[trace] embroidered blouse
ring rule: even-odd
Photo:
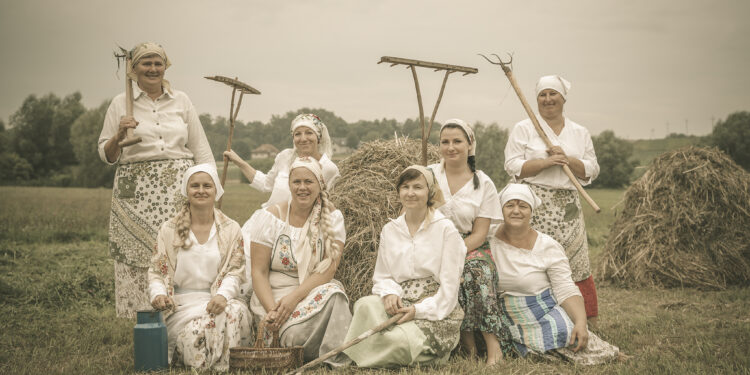
[[[560,146],[567,155],[581,160],[584,166],[586,179],[578,179],[581,185],[588,185],[599,175],[599,168],[591,137],[587,129],[580,125],[566,118],[564,127],[558,136],[554,132],[541,117],[537,116],[540,124],[545,133],[553,144]],[[509,135],[505,150],[505,169],[514,181],[520,175],[523,164],[528,160],[544,159],[548,157],[546,144],[537,133],[530,119],[526,119],[516,124]],[[543,170],[536,175],[522,179],[522,181],[557,189],[575,190],[575,187],[564,172],[562,168],[554,166]]]
[[[471,232],[473,225],[475,219],[479,217],[491,219],[491,222],[496,222],[502,219],[502,210],[500,205],[496,187],[490,178],[480,170],[475,172],[479,180],[479,187],[475,190],[472,178],[454,194],[451,194],[446,174],[443,163],[428,165],[434,172],[443,194],[446,203],[437,209],[452,221],[460,233],[466,233]]]
[[[403,293],[400,283],[408,280],[431,277],[440,284],[437,293],[414,305],[416,310],[415,318],[435,321],[443,319],[451,313],[458,303],[458,293],[466,250],[464,242],[452,222],[437,210],[427,228],[424,222],[412,238],[409,232],[404,214],[388,222],[381,231],[378,254],[374,271],[372,293],[381,297],[392,294],[402,297]]]

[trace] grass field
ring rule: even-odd
[[[0,315],[0,374],[121,374],[133,372],[132,321],[116,318],[114,312],[112,262],[108,256],[106,244],[110,190],[100,189],[0,187]],[[567,373],[590,374],[679,374],[750,373],[750,288],[736,288],[725,291],[708,292],[691,289],[662,289],[630,290],[600,284],[600,335],[632,357],[629,361],[588,368],[515,359],[489,369],[474,361],[458,357],[442,368],[404,369],[398,371],[340,370],[335,373],[497,374]],[[585,212],[593,262],[597,263],[624,190],[591,190],[590,194],[603,209],[601,214],[595,214],[587,207]],[[224,205],[226,213],[242,224],[267,196],[235,182],[228,185]],[[191,373],[172,369],[162,373]],[[334,373],[318,369],[314,374]]]

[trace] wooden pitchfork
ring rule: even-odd
[[[548,148],[551,148],[553,145],[542,128],[536,116],[533,112],[513,75],[511,67],[512,61],[512,55],[510,55],[510,61],[504,63],[497,54],[491,54],[497,58],[497,63],[482,54],[478,54],[494,65],[499,65],[502,69],[520,100],[526,112],[533,124],[536,131],[545,143]],[[602,210],[591,197],[586,192],[570,169],[568,165],[562,165],[563,170],[580,194],[589,204],[597,214]]]
[[[357,337],[347,342],[312,361],[297,369],[286,373],[285,375],[289,375],[300,374],[304,371],[313,367],[338,354],[350,347],[362,341],[376,333],[379,332],[395,323],[403,317],[406,313],[398,313],[386,321],[364,332]]]
[[[463,72],[463,75],[474,74],[478,73],[478,69],[474,68],[454,65],[431,62],[387,56],[383,56],[378,63],[389,63],[393,66],[398,65],[406,65],[411,70],[416,89],[421,124],[422,136],[422,164],[427,166],[427,146],[428,140],[438,108],[440,104],[449,74],[456,72]],[[415,67],[416,66],[430,68],[436,71],[445,70],[445,74],[437,101],[433,110],[430,120],[429,129],[426,130],[424,113],[420,88]]]
[[[254,88],[240,81],[235,77],[234,79],[222,76],[207,76],[203,78],[224,83],[232,87],[233,91],[232,92],[230,106],[229,119],[230,125],[226,151],[231,151],[231,146],[235,121],[241,105],[244,94],[255,94],[260,96],[261,92]],[[221,176],[221,185],[224,186],[226,178],[229,160],[225,155],[223,158],[223,170]],[[237,91],[239,91],[240,95],[235,108],[235,96]],[[217,204],[217,208],[221,208],[223,198],[220,198]]]
[[[126,102],[126,116],[133,117],[133,95],[132,80],[129,75],[132,71],[132,55],[130,51],[118,46],[121,53],[115,52],[114,55],[118,63],[118,69],[121,60],[125,62],[126,70],[125,98]],[[128,128],[126,132],[126,138],[117,144],[122,148],[136,144],[142,141],[142,137],[134,137],[134,128]]]

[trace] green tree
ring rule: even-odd
[[[741,111],[730,114],[725,120],[718,123],[713,130],[711,138],[713,144],[726,153],[737,163],[746,170],[750,170],[750,112],[744,111]]]
[[[638,162],[632,159],[633,153],[633,144],[621,138],[616,137],[613,131],[607,130],[592,138],[600,169],[600,173],[598,177],[591,185],[595,187],[616,188],[620,188],[630,183],[631,176]]]
[[[104,186],[108,187],[112,187],[115,171],[115,167],[106,164],[100,159],[97,146],[98,138],[102,128],[106,112],[109,105],[109,101],[105,101],[99,107],[88,110],[78,117],[72,125],[70,130],[71,136],[70,138],[78,165],[73,168],[73,184],[77,186],[92,187]]]
[[[77,163],[70,140],[70,130],[72,123],[86,110],[81,103],[81,94],[77,92],[60,99],[52,93],[38,99],[35,95],[28,96],[24,101],[20,109],[10,117],[10,124],[13,129],[12,148],[20,157],[28,161],[33,168],[34,177],[45,177],[66,167]]]
[[[474,126],[475,137],[477,140],[477,145],[476,166],[478,170],[481,170],[491,178],[495,184],[497,189],[500,190],[507,184],[509,177],[504,168],[504,151],[508,137],[508,130],[500,127],[494,123],[487,125],[477,122]]]

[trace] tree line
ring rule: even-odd
[[[10,116],[8,126],[0,119],[0,183],[7,185],[79,186],[86,187],[112,186],[115,168],[100,161],[97,149],[97,143],[109,101],[104,102],[96,108],[87,109],[81,104],[82,95],[76,92],[61,98],[51,93],[41,97],[29,95],[18,110]],[[252,150],[263,144],[270,144],[281,150],[292,146],[289,128],[292,118],[301,113],[315,113],[325,123],[334,142],[355,150],[360,143],[380,139],[392,139],[395,135],[421,139],[421,127],[418,119],[408,119],[402,122],[392,119],[361,120],[349,123],[330,110],[314,108],[301,108],[281,115],[273,115],[267,123],[258,121],[246,122],[236,121],[232,148],[245,159],[250,159]],[[637,162],[633,160],[633,147],[631,142],[619,138],[610,130],[593,137],[601,172],[594,186],[619,188],[630,183]],[[503,186],[509,179],[504,170],[504,149],[508,136],[508,129],[494,124],[476,123],[474,127],[479,144],[477,155],[477,167],[489,175],[498,186]],[[750,138],[750,112],[737,112],[718,124],[708,142],[723,149],[747,170],[750,166],[750,148],[746,144]],[[221,160],[225,147],[230,126],[226,118],[203,113],[200,118],[216,160]],[[436,122],[429,137],[431,143],[438,144],[440,124]],[[252,161],[261,169],[268,168],[270,161]]]

